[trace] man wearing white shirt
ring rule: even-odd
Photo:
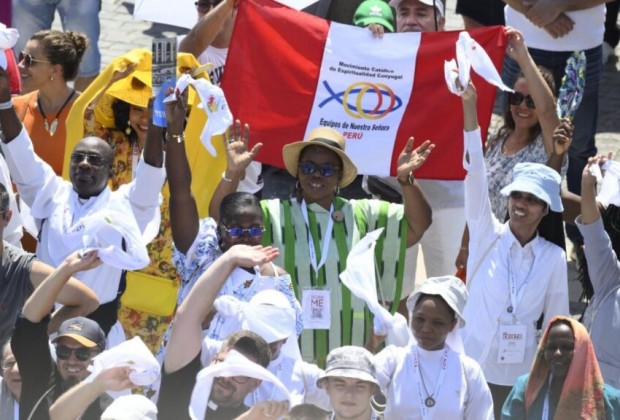
[[[165,178],[161,140],[152,136],[148,137],[143,157],[138,166],[136,178],[127,187],[111,192],[107,184],[112,172],[113,152],[108,143],[98,137],[86,137],[76,145],[71,155],[70,172],[71,183],[56,176],[52,168],[35,154],[28,134],[24,129],[11,103],[7,77],[5,71],[0,71],[0,121],[3,130],[2,149],[7,160],[12,177],[17,186],[21,198],[29,207],[39,230],[37,254],[42,261],[54,267],[58,266],[69,255],[84,246],[80,232],[88,228],[80,222],[86,217],[110,209],[125,209],[125,216],[134,218],[141,232],[158,230],[159,218],[159,194]],[[101,304],[93,318],[97,320],[107,334],[117,321],[117,300],[124,289],[123,271],[108,264],[103,264],[92,271],[79,273],[78,278],[95,292]],[[118,324],[115,340],[124,341],[122,330]]]

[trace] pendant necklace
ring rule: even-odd
[[[73,97],[75,93],[75,90],[72,90],[68,97],[60,108],[51,124],[48,123],[47,117],[44,112],[41,105],[40,98],[40,94],[37,95],[37,105],[41,114],[42,114],[44,122],[44,127],[47,132],[52,136],[54,135],[58,127],[58,118],[61,113]]]

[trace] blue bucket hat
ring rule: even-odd
[[[561,177],[555,170],[543,164],[526,162],[524,163],[518,163],[513,170],[513,178],[512,182],[501,190],[501,194],[507,196],[514,191],[530,193],[548,204],[551,210],[555,212],[562,212],[563,208],[560,196]]]

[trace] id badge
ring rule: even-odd
[[[304,289],[302,295],[302,305],[304,329],[329,329],[331,318],[330,293],[329,289],[313,289]]]
[[[523,363],[525,356],[526,334],[526,325],[515,324],[511,325],[499,325],[499,350],[497,360],[497,364],[514,364]]]

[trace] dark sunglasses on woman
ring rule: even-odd
[[[228,236],[234,239],[242,236],[247,233],[251,237],[259,237],[263,234],[264,228],[260,226],[247,228],[236,227],[230,228],[223,226],[224,230],[227,232]]]
[[[319,165],[311,161],[301,161],[301,170],[304,175],[309,175],[313,174],[318,171],[322,176],[326,177],[330,177],[334,175],[336,171],[340,169],[339,167],[334,165],[330,163],[326,163]]]
[[[215,7],[220,4],[222,0],[214,0],[206,1],[202,0],[204,1],[196,1],[194,4],[197,10],[203,13],[207,13],[210,9]]]
[[[22,63],[23,62],[25,67],[29,67],[33,66],[33,63],[51,63],[50,61],[34,59],[31,54],[24,51],[20,51],[18,58],[18,63]]]
[[[513,93],[509,92],[508,95],[508,103],[511,105],[518,106],[520,106],[524,99],[527,107],[527,108],[531,109],[535,109],[535,104],[531,95],[524,96],[522,93],[516,92]]]

